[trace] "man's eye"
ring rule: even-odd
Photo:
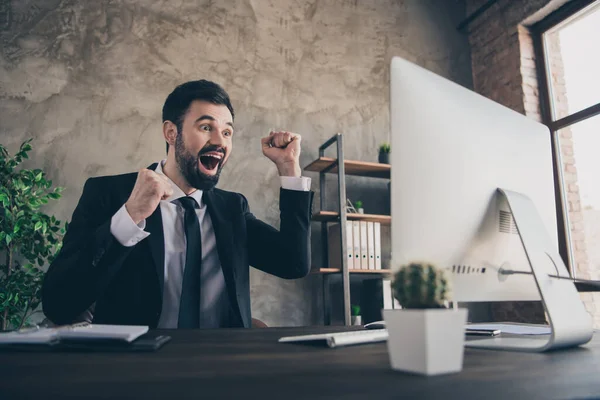
[[[223,134],[228,137],[232,136],[233,132],[229,131],[224,131],[224,132]]]
[[[204,124],[202,125],[200,125],[200,130],[206,131],[210,131],[211,129],[210,125]]]

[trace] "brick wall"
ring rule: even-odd
[[[581,278],[590,279],[591,277],[586,245],[582,211],[581,206],[572,134],[571,129],[568,127],[558,131],[564,187],[566,194],[566,205],[569,216],[569,223],[572,247],[575,264],[576,275]],[[549,32],[546,36],[547,53],[550,70],[549,78],[552,84],[553,100],[555,119],[559,119],[568,116],[568,103],[566,85],[564,77],[564,69],[558,32]]]
[[[528,27],[564,4],[567,1],[549,0],[499,0],[472,22],[467,31],[472,50],[472,66],[474,90],[487,97],[535,120],[541,121],[539,90],[540,82],[538,78],[533,40]],[[570,226],[570,232],[577,277],[589,278],[590,274],[585,242],[585,237],[571,131],[567,128],[559,132],[562,168]],[[556,112],[558,119],[568,114],[568,106],[559,41],[557,35],[548,35],[548,48],[549,60],[552,70],[551,78],[553,83]],[[495,319],[529,322],[544,319],[543,311],[539,304],[525,303],[494,305],[493,311]],[[600,315],[596,316],[597,295],[584,294],[582,298],[588,311],[595,316],[596,326],[600,326]],[[467,0],[467,15],[470,15],[488,0]]]

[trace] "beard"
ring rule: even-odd
[[[182,135],[179,133],[175,145],[175,158],[177,166],[179,170],[190,186],[203,191],[213,189],[217,184],[225,162],[225,150],[218,146],[207,144],[202,148],[198,154],[193,154],[186,149]],[[213,175],[206,174],[201,171],[199,165],[201,155],[211,151],[218,151],[222,152],[224,156],[219,162],[217,172]]]

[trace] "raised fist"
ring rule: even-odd
[[[161,200],[166,199],[174,193],[171,186],[166,177],[148,169],[143,169],[139,171],[134,187],[130,196],[125,205],[127,210],[133,221],[137,224],[149,217],[157,208]]]
[[[261,139],[262,149],[264,155],[276,164],[280,176],[301,176],[301,171],[299,163],[299,159],[301,150],[301,135],[289,132],[283,131],[281,132],[270,132],[269,136]]]

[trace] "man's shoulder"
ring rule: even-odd
[[[245,199],[245,198],[241,193],[215,188],[211,190],[214,196],[221,199],[229,201],[240,201],[241,199]]]
[[[137,176],[138,172],[132,172],[128,173],[114,175],[107,175],[91,177],[86,180],[86,185],[103,186],[111,187],[116,186],[120,186],[127,183],[131,182],[135,183]]]
[[[137,178],[138,172],[130,172],[121,174],[113,175],[105,175],[92,177],[88,178],[86,184],[112,187],[113,186],[121,186],[125,185],[134,184]],[[153,164],[147,168],[154,170],[157,164]]]

